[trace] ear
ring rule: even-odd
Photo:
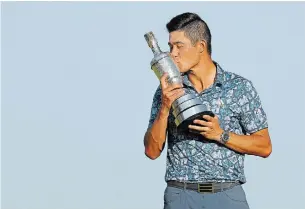
[[[199,46],[200,53],[203,53],[206,48],[207,45],[205,41],[203,40],[202,40],[198,42]]]

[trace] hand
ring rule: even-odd
[[[160,80],[161,81],[162,95],[162,106],[168,113],[170,109],[173,102],[174,101],[183,95],[184,95],[185,92],[182,87],[184,86],[181,84],[176,84],[170,85],[166,80],[168,76],[168,73],[164,73]]]
[[[201,117],[207,121],[197,119],[192,122],[197,125],[189,125],[189,128],[198,131],[203,136],[207,139],[218,141],[220,141],[220,137],[223,131],[220,126],[219,124],[219,120],[216,114],[215,117],[212,117],[208,115],[203,115],[203,117]]]

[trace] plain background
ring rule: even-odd
[[[197,12],[208,24],[212,33],[213,58],[226,70],[239,74],[251,80],[259,93],[268,118],[273,147],[273,154],[268,159],[246,156],[245,169],[248,182],[244,186],[251,209],[305,209],[304,121],[305,27],[305,3],[255,3],[237,2],[233,3],[207,2],[132,2],[50,3],[2,2],[1,13],[1,100],[1,113],[2,209],[154,209],[163,207],[164,177],[166,151],[155,162],[144,156],[143,138],[148,122],[153,94],[159,82],[150,69],[152,54],[144,38],[144,33],[153,30],[163,51],[167,51],[168,34],[165,25],[172,17],[184,12]]]

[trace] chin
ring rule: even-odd
[[[180,70],[180,73],[184,73],[183,74],[188,72],[190,70]]]
[[[182,73],[186,73],[186,72],[190,71],[190,68],[182,67],[184,68],[180,68],[180,72]]]
[[[183,73],[187,73],[185,72],[190,71],[186,68],[184,67],[186,66],[184,66],[179,63],[177,65],[178,67],[180,72]]]

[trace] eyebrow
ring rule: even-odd
[[[180,41],[175,41],[177,42],[173,42],[173,44],[184,44],[184,43]],[[172,45],[169,41],[168,44],[170,47]]]

